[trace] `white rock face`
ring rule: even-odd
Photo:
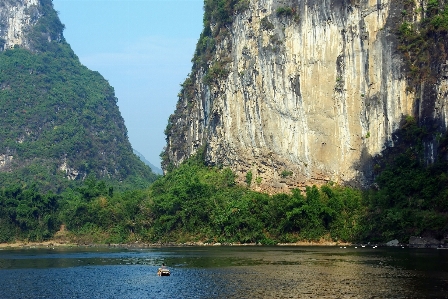
[[[11,155],[0,155],[0,170],[7,170],[12,161],[14,157]]]
[[[242,182],[249,170],[253,175],[255,189],[276,193],[313,184],[320,185],[329,181],[360,186],[368,184],[372,173],[371,157],[377,155],[388,146],[393,146],[392,134],[404,117],[418,110],[415,93],[409,91],[395,35],[396,27],[387,24],[401,13],[391,1],[374,0],[350,1],[323,1],[301,0],[292,2],[276,0],[250,1],[250,9],[235,18],[229,37],[220,42],[214,61],[219,61],[229,45],[231,62],[227,66],[230,72],[227,78],[210,87],[202,83],[203,73],[195,73],[196,96],[191,109],[186,99],[181,98],[179,104],[189,113],[177,113],[172,123],[184,130],[184,139],[168,134],[168,155],[177,164],[195,152],[199,145],[206,144],[207,160],[211,163],[227,166],[236,171]],[[433,115],[447,121],[446,107],[448,84],[444,79],[439,85],[439,98]],[[297,6],[297,18],[276,16],[276,8],[292,4]],[[274,29],[264,29],[262,25],[263,17],[273,24]],[[183,142],[186,148],[173,146]]]
[[[65,158],[63,162],[59,167],[58,169],[63,172],[64,172],[65,176],[66,177],[70,180],[74,180],[77,179],[80,174],[80,172],[75,169],[72,168],[67,165],[67,159]]]
[[[39,15],[37,8],[39,4],[38,0],[19,0],[11,1],[5,0],[0,3],[0,37],[3,41],[1,50],[12,48],[17,45],[24,47],[28,47],[25,36],[31,26],[37,22]]]

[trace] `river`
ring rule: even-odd
[[[221,247],[180,247],[133,249],[83,248],[64,248],[0,250],[0,299],[15,298],[195,298],[448,298],[448,250],[429,249],[353,247],[271,247],[245,246]],[[170,268],[172,275],[168,277],[158,277],[155,272],[163,262]]]

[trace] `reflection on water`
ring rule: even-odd
[[[95,248],[91,249],[6,250],[0,251],[0,298],[448,298],[448,250],[387,248],[285,247],[191,247],[187,248],[165,248],[134,250],[117,249],[113,250]],[[163,262],[170,267],[172,275],[168,277],[156,277],[157,269]]]

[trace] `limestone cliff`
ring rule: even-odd
[[[21,47],[30,48],[30,43],[28,36],[32,28],[37,22],[39,18],[43,13],[42,8],[38,0],[15,0],[13,1],[1,1],[0,6],[0,50],[3,50],[12,48],[16,45]]]
[[[183,85],[175,113],[170,117],[167,129],[167,145],[164,156],[164,169],[177,165],[205,145],[207,163],[232,168],[243,182],[250,171],[253,178],[252,186],[259,190],[277,192],[312,184],[321,184],[329,181],[360,186],[371,184],[373,172],[372,157],[379,155],[385,148],[394,146],[393,132],[398,129],[403,118],[408,115],[418,117],[420,122],[444,132],[447,124],[447,98],[448,82],[445,76],[436,74],[430,85],[421,80],[418,85],[409,78],[409,69],[399,48],[398,31],[403,21],[419,22],[419,14],[414,12],[426,7],[426,2],[409,5],[410,1],[388,0],[255,0],[229,1],[239,7],[232,10],[228,20],[220,20],[219,7],[212,11],[206,11],[210,1],[205,1],[205,28],[198,45],[192,73]],[[434,155],[434,141],[427,144],[429,161]],[[439,62],[430,66],[437,73],[444,67]]]

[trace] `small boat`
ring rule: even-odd
[[[165,268],[159,268],[157,274],[159,276],[170,276],[170,270]]]

